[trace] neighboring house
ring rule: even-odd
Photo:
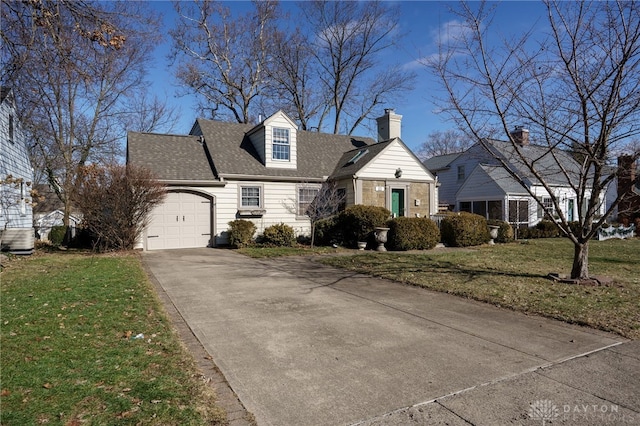
[[[45,241],[49,241],[48,235],[52,227],[57,226],[63,226],[64,210],[64,204],[58,197],[48,184],[36,184],[35,188],[39,197],[38,201],[33,208],[33,215],[34,225],[36,232],[36,238]],[[77,211],[73,205],[69,219],[70,235],[73,239],[76,233],[76,229],[80,224],[82,220],[82,214]]]
[[[442,172],[446,173],[450,169],[449,165],[462,154],[461,152],[459,153],[454,153],[436,156],[426,160],[423,163],[428,170],[438,179],[438,175]],[[440,184],[438,181],[437,188],[437,197],[439,201],[439,211],[453,211],[455,208],[455,198],[448,197],[451,199],[443,198],[440,192]]]
[[[63,220],[64,216],[63,210],[55,210],[47,213],[34,213],[34,223],[36,230],[38,239],[44,241],[49,241],[49,234],[52,228],[56,226],[63,226],[64,224]],[[71,237],[75,236],[75,231],[81,222],[81,217],[73,214],[69,216],[69,223],[71,230]]]
[[[546,216],[554,216],[551,196],[534,176],[526,169],[515,148],[510,142],[491,140],[489,142],[494,155],[478,143],[459,155],[435,157],[424,162],[427,168],[434,167],[440,184],[439,193],[440,202],[450,204],[451,210],[472,212],[490,219],[506,220],[515,226],[534,226]],[[519,150],[527,161],[536,159],[537,169],[546,182],[553,188],[553,193],[559,200],[562,211],[568,221],[577,220],[578,216],[576,195],[556,162],[556,157],[570,176],[575,177],[579,172],[579,166],[569,153],[558,150],[553,151],[553,156],[546,147],[529,144],[528,129],[517,128],[512,135],[519,145]],[[544,210],[521,184],[508,173],[494,156],[502,158],[526,183],[528,187],[545,206]],[[606,205],[602,202],[600,208],[602,214]],[[591,196],[588,190],[585,197]]]
[[[437,207],[435,196],[435,179],[400,139],[401,117],[392,110],[385,110],[385,115],[378,119],[379,140],[298,130],[297,125],[280,110],[256,126],[197,119],[189,135],[171,135],[128,132],[127,164],[149,168],[169,188],[166,200],[154,210],[140,245],[146,250],[171,248],[215,246],[228,243],[227,229],[229,222],[238,219],[248,219],[256,224],[258,234],[270,225],[284,223],[294,228],[297,235],[310,235],[310,222],[305,212],[324,181],[332,180],[345,195],[346,205],[365,204],[386,207],[396,216],[429,216]]]
[[[2,250],[8,250],[14,253],[30,254],[34,247],[34,234],[30,191],[33,184],[34,174],[27,150],[25,136],[16,115],[16,109],[14,97],[11,89],[1,87],[0,93],[0,177],[4,180],[9,176],[19,180],[17,186],[7,185],[0,186],[0,195],[2,202],[0,208],[0,232],[3,232],[2,239]]]

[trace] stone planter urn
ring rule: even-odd
[[[387,251],[384,245],[387,241],[387,234],[390,228],[382,227],[375,227],[374,229],[374,233],[375,239],[379,246],[375,250],[383,252]]]
[[[367,243],[368,242],[364,242],[361,241],[357,242],[358,249],[362,251],[365,250]]]
[[[489,225],[489,230],[491,238],[491,239],[489,242],[490,245],[494,245],[495,244],[494,240],[498,237],[498,234],[499,226],[491,225]]]

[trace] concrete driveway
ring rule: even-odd
[[[640,345],[609,334],[538,317],[520,314],[473,301],[323,266],[307,258],[284,258],[273,260],[253,260],[226,249],[186,249],[143,253],[143,260],[247,408],[261,425],[426,424],[523,424],[540,425],[551,420],[555,424],[640,424]]]

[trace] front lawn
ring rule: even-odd
[[[223,424],[227,416],[215,403],[215,397],[197,372],[192,358],[181,345],[144,274],[138,255],[98,255],[63,253],[47,253],[13,260],[1,275],[1,404],[0,425],[33,425],[37,424],[74,425],[84,424],[199,425]]]
[[[547,275],[552,272],[568,274],[572,268],[573,246],[567,239],[534,239],[529,242],[477,247],[467,250],[435,249],[419,253],[388,252],[384,253],[370,252],[348,256],[320,258],[320,262],[327,264],[482,301],[523,312],[538,314],[613,332],[632,339],[640,338],[640,239],[597,241],[590,242],[590,274],[614,278],[612,286],[586,286],[556,283],[548,279]]]

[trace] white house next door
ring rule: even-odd
[[[185,248],[204,247],[209,247],[212,233],[211,224],[212,203],[210,199],[196,194],[183,192],[168,192],[164,202],[153,210],[146,234],[146,249],[151,250]]]

